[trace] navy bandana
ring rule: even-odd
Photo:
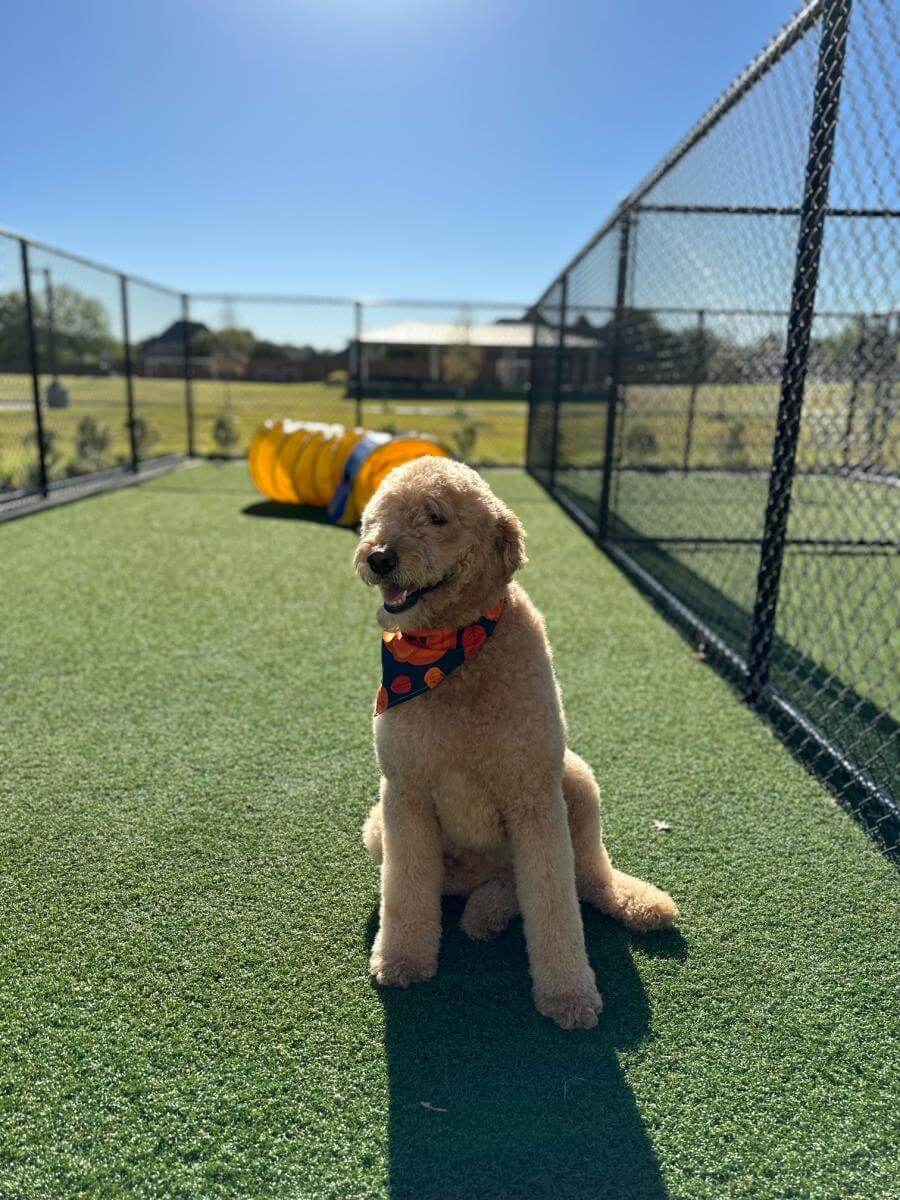
[[[505,601],[501,600],[473,624],[457,629],[418,630],[410,633],[382,632],[382,682],[376,697],[376,715],[380,715],[390,708],[436,687],[453,671],[477,653],[493,633],[500,619]]]

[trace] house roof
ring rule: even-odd
[[[531,322],[512,322],[506,321],[483,325],[475,324],[427,322],[410,320],[363,332],[361,339],[363,343],[373,345],[453,346],[462,345],[491,348],[529,349],[533,346],[534,328]],[[566,346],[594,347],[597,342],[567,334]]]
[[[363,332],[361,341],[370,344],[437,346],[468,345],[484,347],[527,348],[531,346],[533,338],[533,326],[527,323],[509,323],[484,325],[457,323],[446,323],[410,320]]]
[[[165,356],[173,353],[173,348],[180,350],[184,343],[186,332],[190,337],[209,332],[208,326],[200,322],[186,322],[182,320],[176,320],[165,330],[160,335],[146,339],[139,347],[145,355],[158,356]]]

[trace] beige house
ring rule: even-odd
[[[361,378],[364,384],[391,384],[424,391],[445,388],[480,388],[499,391],[523,391],[529,381],[533,328],[530,322],[498,322],[490,324],[446,323],[409,320],[364,332],[361,338]],[[355,356],[351,366],[355,375]]]

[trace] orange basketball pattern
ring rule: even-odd
[[[424,629],[411,632],[387,631],[382,634],[382,682],[376,697],[376,715],[382,715],[389,708],[438,687],[451,672],[477,654],[493,633],[502,614],[504,603],[503,598],[473,624],[459,629]]]
[[[382,635],[384,643],[397,661],[418,666],[426,666],[439,661],[441,657],[456,645],[457,629],[438,629],[430,631],[425,630],[412,633],[386,632]]]

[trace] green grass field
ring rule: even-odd
[[[456,451],[464,449],[469,460],[518,465],[523,463],[527,407],[524,402],[443,400],[427,402],[398,398],[365,402],[363,413],[366,427],[402,432],[414,429],[437,438]],[[353,424],[356,416],[353,401],[345,397],[344,387],[317,383],[283,384],[197,380],[193,384],[197,453],[205,454],[223,451],[212,436],[215,419],[226,412],[233,417],[237,439],[227,450],[234,455],[245,452],[259,423],[270,416]],[[58,458],[53,474],[59,478],[77,456],[75,448],[79,422],[88,415],[112,433],[107,466],[129,455],[124,378],[71,376],[62,378],[72,397],[68,409],[44,409],[45,427],[56,435]],[[29,399],[30,380],[24,375],[0,375],[0,480],[6,477],[12,486],[21,486],[34,463],[35,449],[22,441],[34,429]],[[146,421],[153,435],[145,457],[186,452],[185,386],[181,380],[147,379],[135,379],[135,413]],[[461,435],[475,440],[460,443]]]
[[[619,463],[628,467],[701,466],[768,468],[771,458],[779,396],[778,384],[774,384],[705,385],[697,389],[692,424],[688,422],[691,388],[684,386],[626,386],[617,437]],[[809,380],[805,386],[804,415],[798,447],[798,465],[802,468],[826,468],[866,461],[896,465],[900,456],[900,413],[896,412],[885,421],[885,413],[876,407],[876,390],[872,384],[859,385],[854,418],[848,438],[847,414],[851,384]],[[558,442],[560,461],[572,467],[591,467],[601,462],[605,433],[606,405],[589,396],[571,394],[561,400]]]
[[[403,432],[413,430],[434,436],[471,462],[523,465],[528,405],[512,401],[426,401],[408,397],[365,401],[364,422],[370,428]],[[233,418],[236,440],[226,448],[230,454],[244,453],[260,421],[271,416],[352,424],[355,418],[353,402],[345,397],[344,388],[317,383],[283,384],[199,380],[194,382],[196,446],[201,455],[223,451],[212,436],[216,419],[226,413]],[[774,385],[709,386],[699,389],[689,457],[690,464],[766,466],[770,459],[778,394]],[[622,421],[620,455],[624,465],[681,465],[685,454],[687,387],[629,387]],[[76,439],[79,421],[90,415],[112,436],[103,466],[128,459],[124,378],[72,376],[62,378],[71,393],[71,407],[64,410],[45,409],[45,425],[56,437],[55,477],[77,464]],[[842,462],[848,385],[810,383],[799,455],[800,466],[830,466]],[[18,488],[34,468],[35,448],[22,442],[33,429],[28,376],[0,374],[0,480]],[[143,457],[186,452],[185,388],[180,380],[135,379],[135,412],[146,422],[151,435]],[[563,397],[558,444],[562,461],[575,468],[599,464],[604,440],[605,404]],[[870,449],[868,417],[874,393],[869,385],[861,388],[858,413],[848,450],[852,461],[863,459]],[[898,414],[880,439],[878,455],[883,462],[897,461],[900,418]]]
[[[520,923],[488,946],[470,944],[457,929],[459,905],[447,903],[439,976],[407,993],[375,989],[366,972],[379,886],[357,832],[377,787],[368,725],[379,663],[372,597],[350,573],[353,535],[299,509],[277,516],[252,493],[241,465],[207,465],[2,526],[4,710],[0,743],[0,874],[4,920],[0,985],[0,1196],[17,1200],[222,1198],[472,1200],[664,1200],[898,1200],[898,876],[855,824],[530,479],[515,471],[490,477],[531,533],[524,581],[547,618],[575,747],[593,764],[604,786],[609,845],[619,864],[672,890],[685,914],[679,934],[639,938],[585,909],[586,941],[607,1002],[597,1030],[567,1035],[533,1011]]]

